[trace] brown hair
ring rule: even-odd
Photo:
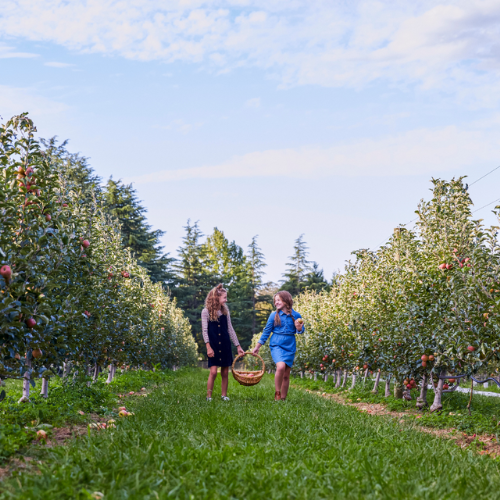
[[[292,311],[293,301],[292,295],[287,291],[278,291],[273,297],[273,303],[276,296],[279,296],[282,301],[284,304],[288,309],[289,314],[293,317]],[[281,322],[279,312],[277,309],[275,316],[274,323],[275,326],[281,326]]]
[[[225,304],[221,306],[219,299],[223,294],[227,294],[227,290],[223,288],[223,284],[219,284],[209,292],[205,300],[205,306],[208,310],[210,321],[218,321],[218,312],[221,311],[223,315],[228,315],[228,309]]]

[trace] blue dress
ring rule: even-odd
[[[292,309],[292,316],[279,310],[281,326],[275,326],[274,323],[276,312],[271,313],[259,341],[263,346],[272,332],[273,334],[270,343],[270,347],[272,358],[275,363],[281,362],[285,362],[287,366],[292,367],[294,361],[296,350],[296,345],[295,334],[302,334],[305,330],[304,326],[300,332],[295,327],[294,321],[302,317],[300,314]]]

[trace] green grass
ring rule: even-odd
[[[454,428],[461,432],[469,434],[493,434],[500,438],[500,398],[482,396],[474,391],[470,416],[467,407],[471,395],[457,392],[449,393],[444,393],[442,399],[443,411],[436,413],[430,413],[429,408],[419,412],[418,425],[427,427],[440,428]],[[298,386],[312,390],[330,393],[343,393],[348,401],[384,404],[390,411],[400,411],[416,410],[416,400],[420,393],[419,389],[411,390],[412,400],[397,399],[393,397],[393,388],[391,384],[391,397],[384,397],[385,386],[381,383],[377,394],[372,394],[371,390],[375,383],[368,379],[365,386],[360,380],[352,391],[350,388],[350,379],[345,389],[335,389],[331,378],[326,383],[322,380],[315,381],[307,378],[293,378],[292,383]],[[434,393],[430,389],[427,394],[428,404],[432,404]]]
[[[107,374],[101,374],[97,382],[87,385],[89,378],[85,377],[75,380],[71,378],[64,380],[54,377],[50,379],[49,396],[46,400],[39,394],[41,383],[37,379],[37,386],[31,390],[29,403],[17,403],[22,394],[22,380],[7,380],[6,385],[2,389],[6,391],[7,396],[0,404],[0,463],[16,453],[23,452],[34,438],[37,428],[60,427],[87,423],[90,419],[89,414],[114,417],[113,407],[117,406],[117,394],[121,392],[138,391],[144,386],[149,387],[168,379],[168,375],[164,372],[128,371],[123,373],[119,372],[111,384],[105,384]]]
[[[185,370],[174,374],[172,379],[146,398],[138,398],[132,407],[137,416],[123,420],[116,430],[97,433],[68,446],[46,450],[39,458],[43,461],[39,474],[21,474],[4,482],[0,491],[0,499],[89,499],[94,492],[102,492],[105,499],[268,499],[312,499],[323,498],[354,499],[452,499],[469,498],[496,499],[500,490],[500,464],[490,458],[462,450],[451,442],[433,437],[387,418],[365,415],[352,408],[294,389],[285,403],[272,402],[274,390],[272,377],[268,376],[256,387],[241,387],[231,379],[229,388],[230,402],[220,401],[220,384],[211,403],[205,401],[206,370]]]

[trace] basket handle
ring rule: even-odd
[[[242,353],[244,354],[239,354],[234,358],[232,366],[232,370],[234,370],[234,366],[236,362],[238,359],[243,357],[247,354],[249,354],[257,358],[261,361],[262,365],[262,371],[265,372],[265,364],[263,358],[258,354],[249,351],[247,352]]]

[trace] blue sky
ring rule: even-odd
[[[206,235],[216,226],[244,248],[257,233],[268,264],[268,280],[280,280],[295,239],[304,232],[312,260],[318,261],[328,277],[348,259],[352,250],[380,245],[398,224],[410,221],[420,199],[428,196],[431,177],[469,176],[471,182],[500,164],[499,138],[500,126],[500,5],[499,1],[345,1],[176,0],[3,0],[0,15],[0,114],[4,120],[14,114],[29,110],[42,137],[70,138],[69,150],[82,152],[102,178],[113,176],[135,184],[153,226],[167,231],[162,243],[173,256],[180,244],[187,219],[198,220]],[[499,197],[500,169],[470,188],[477,209]],[[490,206],[476,213],[489,224],[495,223]]]

